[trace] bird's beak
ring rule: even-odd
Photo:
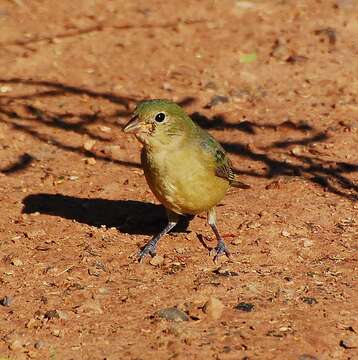
[[[123,127],[123,131],[127,133],[129,132],[133,132],[137,130],[140,126],[140,124],[139,117],[136,115],[132,117],[127,124]]]

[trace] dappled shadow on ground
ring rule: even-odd
[[[118,201],[94,198],[90,199],[58,194],[49,194],[43,193],[29,195],[23,201],[23,213],[31,213],[38,212],[42,214],[57,216],[93,226],[100,227],[104,225],[107,227],[115,227],[123,233],[149,235],[158,233],[165,225],[167,221],[166,212],[162,206],[150,203],[130,200],[118,200]],[[183,217],[178,225],[174,230],[181,232],[186,230],[191,219]]]
[[[285,121],[280,124],[267,124],[263,123],[257,124],[247,120],[237,124],[228,123],[222,116],[215,116],[210,119],[199,113],[194,113],[191,117],[204,128],[209,129],[234,129],[250,135],[255,135],[258,129],[262,131],[269,129],[275,130],[286,129],[298,130],[301,133],[300,138],[272,142],[269,146],[255,150],[242,143],[225,141],[221,143],[228,153],[240,155],[256,162],[261,162],[265,167],[265,172],[258,172],[254,170],[244,171],[246,170],[235,169],[235,173],[255,177],[265,178],[269,179],[280,176],[298,176],[306,179],[337,195],[356,201],[358,200],[358,185],[346,176],[351,173],[358,173],[358,164],[354,164],[346,162],[330,160],[326,160],[317,156],[302,154],[296,154],[290,151],[292,146],[297,145],[307,146],[327,141],[329,137],[325,131],[317,131],[311,126],[303,122],[295,123],[291,121]],[[275,158],[275,150],[284,151],[285,155],[290,161]]]
[[[74,146],[61,140],[53,134],[45,133],[38,127],[32,126],[31,122],[35,122],[48,128],[59,129],[65,131],[70,131],[81,135],[85,135],[94,140],[101,142],[109,142],[109,138],[95,132],[88,127],[95,124],[102,125],[110,125],[121,129],[120,119],[128,117],[131,113],[129,109],[130,104],[134,104],[141,99],[129,97],[123,97],[111,93],[94,91],[83,87],[78,87],[45,80],[34,80],[13,78],[15,79],[0,79],[0,83],[9,85],[10,84],[24,85],[27,88],[25,94],[16,95],[10,94],[2,94],[0,97],[0,121],[8,123],[15,129],[31,136],[44,143],[50,143],[63,150],[78,153],[90,157],[115,163],[122,166],[139,167],[139,163],[114,158],[106,154],[84,149],[84,147]],[[65,95],[80,96],[87,96],[94,99],[98,98],[109,102],[117,108],[112,113],[103,115],[90,109],[86,112],[82,113],[75,113],[66,111],[60,112],[56,112],[46,109],[41,108],[35,104],[37,99],[45,98],[60,97]],[[184,106],[190,104],[194,99],[190,97],[181,99],[180,104]]]
[[[28,134],[45,143],[50,143],[65,151],[74,152],[102,160],[109,161],[121,166],[140,167],[138,163],[113,157],[107,154],[84,149],[83,147],[72,145],[55,134],[42,129],[53,128],[87,136],[92,139],[102,143],[112,141],[100,134],[94,133],[89,126],[95,124],[109,124],[115,127],[120,127],[123,123],[118,119],[128,117],[136,101],[141,100],[130,97],[124,97],[106,92],[100,92],[80,87],[43,80],[13,79],[0,79],[1,84],[15,84],[25,86],[20,95],[10,93],[2,94],[0,98],[0,120],[10,125],[15,129]],[[244,157],[260,164],[264,171],[258,171],[254,169],[246,170],[235,168],[236,174],[270,179],[280,176],[291,176],[302,177],[311,182],[317,184],[326,190],[346,198],[357,201],[358,197],[358,186],[347,176],[358,171],[358,164],[324,159],[320,154],[300,153],[291,152],[292,146],[307,146],[328,141],[330,137],[326,131],[320,131],[303,121],[297,121],[287,120],[279,124],[259,123],[245,119],[237,123],[230,122],[222,116],[215,116],[209,118],[198,112],[191,115],[194,120],[205,129],[210,129],[238,131],[250,137],[254,136],[259,132],[292,130],[300,135],[288,139],[275,141],[260,149],[249,147],[245,143],[237,142],[223,141],[222,144],[229,153]],[[94,99],[98,98],[110,102],[116,109],[110,114],[102,114],[89,109],[83,113],[74,113],[66,111],[56,112],[48,110],[44,104],[41,108],[36,105],[36,100],[40,98],[65,96],[73,96],[84,95]],[[20,159],[19,163],[2,170],[8,174],[26,168],[29,162],[28,154],[26,158]],[[189,96],[178,103],[183,106],[189,105],[195,100]],[[277,156],[278,152],[285,155],[285,161]],[[42,126],[33,126],[34,122]]]

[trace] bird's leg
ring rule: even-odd
[[[139,254],[139,261],[143,261],[142,260],[146,255],[150,254],[152,257],[156,255],[156,250],[157,244],[161,238],[169,232],[178,223],[180,216],[177,214],[167,209],[168,223],[162,231],[155,236],[149,241],[147,243],[142,249]]]
[[[216,225],[216,214],[215,209],[213,206],[208,212],[208,222],[212,229],[216,237],[217,241],[217,245],[215,248],[215,252],[214,261],[216,261],[220,256],[225,254],[228,257],[230,257],[230,253],[227,247],[226,246],[224,241],[220,235]]]

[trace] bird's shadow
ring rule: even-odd
[[[165,210],[162,206],[151,203],[129,200],[111,200],[95,198],[89,199],[63,195],[59,194],[51,194],[41,193],[27,196],[23,201],[24,206],[22,212],[27,214],[36,212],[60,217],[97,227],[105,226],[117,228],[120,232],[132,234],[151,235],[159,232],[165,226],[167,219]],[[174,232],[183,232],[187,230],[191,218],[187,217],[183,217],[179,223],[174,229]]]

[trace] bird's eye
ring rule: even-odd
[[[155,117],[155,121],[161,123],[159,122],[163,122],[165,119],[165,114],[163,113],[158,113]]]

